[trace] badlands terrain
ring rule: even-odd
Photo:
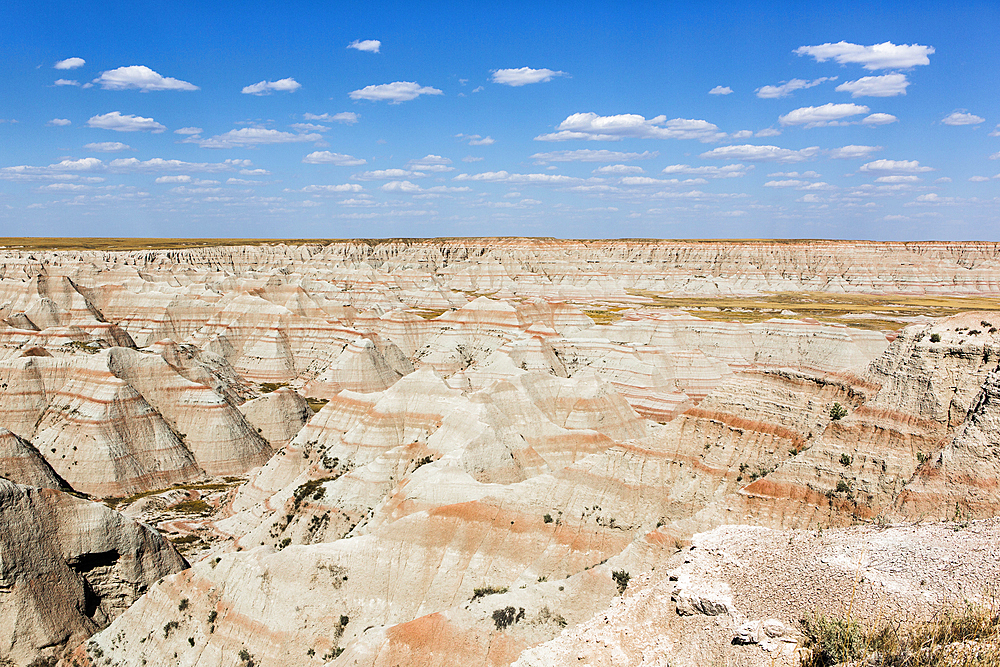
[[[565,241],[538,239],[464,239],[331,242],[255,242],[5,239],[0,252],[0,665],[366,666],[425,665],[794,665],[804,654],[803,619],[826,614],[921,621],[954,604],[987,603],[1000,569],[1000,313],[1000,243]]]

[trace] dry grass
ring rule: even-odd
[[[905,624],[900,621],[886,621],[872,625],[864,625],[856,618],[810,618],[803,621],[807,655],[802,662],[802,667],[829,667],[840,664],[864,665],[868,667],[995,667],[1000,664],[1000,615],[995,604],[985,605],[966,603],[962,608],[941,610],[932,620],[923,623]]]
[[[582,311],[598,325],[609,325],[621,319],[623,315],[622,312],[628,309],[624,307],[610,307],[602,309],[585,309]]]
[[[812,292],[791,292],[775,293],[754,297],[671,297],[645,291],[629,291],[632,295],[648,298],[651,302],[644,307],[683,309],[702,319],[721,321],[759,322],[776,317],[784,310],[794,311],[796,317],[809,317],[823,322],[843,324],[856,328],[875,330],[898,330],[906,324],[899,319],[923,315],[930,317],[944,317],[967,311],[1000,311],[1000,299],[974,296],[918,296],[851,294],[835,294]]]

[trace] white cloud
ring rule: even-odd
[[[918,161],[894,160],[881,159],[876,161],[868,162],[860,167],[859,171],[867,173],[920,173],[933,171],[933,168],[920,165]]]
[[[100,142],[96,143],[89,143],[84,146],[85,149],[97,152],[119,152],[129,150],[131,150],[131,147],[121,142]]]
[[[986,182],[990,180],[988,177],[980,176],[973,176],[968,179],[971,182]]]
[[[531,184],[569,184],[582,183],[585,179],[553,174],[524,174],[510,173],[506,171],[498,171],[496,172],[485,172],[477,174],[459,174],[452,180],[461,181],[476,181]]]
[[[365,189],[360,184],[341,184],[339,185],[309,185],[297,190],[285,189],[286,192],[321,193],[361,192]]]
[[[867,106],[852,104],[837,104],[829,103],[818,107],[802,107],[779,117],[779,121],[783,126],[796,125],[803,125],[808,128],[826,126],[839,124],[842,119],[856,115],[870,112]]]
[[[73,57],[56,62],[53,67],[59,70],[66,70],[75,69],[83,66],[87,62],[83,59],[78,57]]]
[[[71,121],[67,119],[55,118],[49,121],[48,121],[47,125],[52,126],[66,126],[71,125]]]
[[[230,177],[232,178],[227,178],[226,185],[257,185],[261,183],[260,181],[243,179]]]
[[[434,172],[444,172],[453,171],[454,167],[449,166],[453,162],[449,159],[436,155],[430,154],[422,158],[407,162],[407,167],[421,171]]]
[[[936,179],[935,179],[934,183],[937,184],[949,183],[953,181],[950,177],[941,177]]]
[[[991,154],[989,157],[989,159],[993,160],[1000,159],[1000,152],[996,152],[998,153]]]
[[[199,134],[203,132],[202,128],[196,127],[184,127],[174,131],[175,134],[186,135],[194,135]]]
[[[71,80],[65,79],[60,78],[55,81],[53,85],[60,86],[80,86],[79,82],[75,80]]]
[[[865,117],[861,122],[863,125],[876,126],[894,123],[898,120],[896,116],[886,113],[874,113]]]
[[[619,164],[607,165],[599,167],[593,171],[593,173],[606,174],[631,174],[644,173],[644,170],[639,166]]]
[[[785,82],[778,86],[768,85],[758,88],[755,92],[758,98],[767,99],[775,99],[787,97],[796,90],[811,88],[829,80],[834,80],[838,77],[823,77],[810,81],[799,79],[795,79]]]
[[[399,81],[393,83],[377,85],[371,85],[361,89],[350,92],[349,96],[354,100],[388,101],[392,104],[397,104],[403,101],[413,100],[420,95],[443,95],[442,91],[432,87],[423,87],[414,82],[407,82]]]
[[[462,157],[462,161],[467,163],[483,161],[485,158],[477,156],[467,156],[463,158]]]
[[[379,53],[381,42],[378,40],[355,40],[346,47],[350,49],[354,49],[365,52]]]
[[[407,180],[393,180],[382,185],[380,189],[387,192],[392,192],[415,193],[423,191],[419,186]]]
[[[124,115],[116,111],[105,114],[93,116],[86,123],[90,127],[124,132],[145,131],[156,133],[163,133],[167,128],[153,119],[132,115]]]
[[[786,149],[770,145],[735,145],[716,148],[699,156],[706,159],[718,159],[792,163],[799,162],[815,157],[820,151],[819,147],[810,147],[799,150]]]
[[[194,135],[182,141],[186,143],[197,143],[200,147],[218,149],[240,147],[253,147],[261,145],[319,141],[323,137],[318,134],[298,134],[270,129],[251,127],[231,131],[205,139]]]
[[[336,122],[344,124],[352,125],[358,122],[359,114],[352,112],[341,112],[332,115],[327,113],[316,115],[317,114],[306,113],[302,116],[306,120],[310,120],[332,122]]]
[[[244,159],[228,159],[220,163],[194,163],[178,160],[168,160],[160,158],[152,158],[145,161],[141,161],[135,158],[120,158],[114,160],[109,164],[110,168],[116,171],[131,172],[180,171],[195,172],[206,172],[210,173],[228,171],[251,166],[252,161]]]
[[[502,69],[492,70],[492,82],[516,87],[536,83],[549,81],[554,77],[561,76],[565,76],[565,72],[552,70],[544,68],[540,69],[533,69],[526,67],[512,69]]]
[[[754,133],[749,130],[741,130],[729,135],[734,139],[739,139],[752,137]]]
[[[557,132],[534,137],[538,141],[560,141],[580,139],[587,140],[614,141],[631,138],[680,139],[697,139],[705,142],[715,140],[725,136],[717,126],[707,121],[679,118],[667,121],[665,114],[647,120],[642,115],[624,114],[609,116],[599,116],[594,113],[576,113],[571,115],[558,126]]]
[[[731,178],[743,176],[754,167],[741,164],[733,164],[720,167],[710,166],[694,167],[684,164],[677,164],[665,167],[661,172],[667,174],[681,174],[701,176],[706,176],[710,178]]]
[[[857,63],[870,70],[893,68],[908,68],[919,65],[929,65],[928,56],[936,52],[934,48],[917,44],[907,45],[896,45],[890,42],[865,46],[842,41],[837,43],[827,43],[815,46],[801,46],[793,52],[799,55],[810,55],[818,62],[824,62],[831,59],[840,64]]]
[[[822,177],[818,172],[812,171],[799,172],[795,171],[789,172],[776,172],[768,174],[768,178],[794,178],[792,179],[802,178],[817,179]]]
[[[395,168],[390,169],[368,171],[356,174],[352,177],[361,180],[398,180],[406,178],[418,178],[426,176],[426,174],[418,171],[414,171]]]
[[[812,184],[808,181],[792,179],[787,180],[769,181],[765,182],[764,187],[779,188],[795,187],[797,188],[810,185]]]
[[[709,95],[728,95],[734,92],[730,87],[726,86],[717,85],[709,91]]]
[[[200,90],[197,86],[190,83],[169,77],[164,77],[146,66],[134,65],[103,72],[92,82],[107,90],[116,90],[137,89],[144,92],[170,90],[187,91]]]
[[[246,86],[240,91],[244,94],[251,94],[259,96],[271,94],[273,92],[294,92],[300,88],[301,85],[291,77],[274,81],[261,81],[255,84]]]
[[[291,128],[301,132],[307,132],[311,131],[318,132],[324,132],[329,131],[330,128],[326,126],[309,123],[295,123],[290,125]]]
[[[590,149],[580,149],[537,153],[529,156],[540,163],[549,162],[608,162],[642,160],[654,158],[660,154],[656,151],[645,151],[641,153],[613,151],[602,149],[598,150]]]
[[[264,169],[257,168],[259,169],[242,169],[238,172],[242,175],[263,176],[270,175],[270,172]]]
[[[495,143],[495,140],[489,136],[485,137],[481,137],[478,135],[472,135],[468,137],[468,144],[472,146],[491,145]]]
[[[192,179],[190,175],[175,175],[173,176],[163,176],[155,178],[155,183],[159,184],[174,183],[191,183]]]
[[[753,134],[756,137],[765,137],[780,136],[782,132],[778,129],[774,128],[765,128]]]
[[[906,94],[906,88],[910,84],[905,74],[892,73],[879,76],[867,76],[854,81],[848,81],[836,87],[836,92],[850,92],[853,98],[865,96],[876,97],[890,97]]]
[[[995,137],[1000,136],[1000,124],[998,124],[996,128],[988,134],[990,135],[988,136]]]
[[[851,159],[866,158],[873,153],[882,150],[882,146],[850,145],[832,149],[828,152],[828,156],[834,159]]]
[[[985,121],[985,119],[976,115],[962,111],[955,111],[940,121],[944,124],[952,126],[973,125],[977,125]]]
[[[301,162],[311,164],[333,164],[337,166],[356,166],[366,164],[366,160],[353,157],[349,155],[329,152],[330,151],[316,151],[305,156]]]

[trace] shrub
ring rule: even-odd
[[[547,523],[552,523],[553,519],[551,515],[552,514],[546,513],[543,517],[543,519],[544,523],[549,524]]]
[[[838,402],[836,402],[830,407],[829,413],[831,420],[836,421],[841,419],[848,414],[848,410],[844,407]]]
[[[811,654],[808,660],[803,661],[803,667],[826,667],[855,660],[865,655],[865,643],[861,627],[856,619],[830,619],[819,615],[819,617],[808,617],[802,621],[804,634],[807,647],[811,648]]]
[[[182,598],[179,603],[178,605],[178,609],[179,611],[183,611],[187,609],[189,605],[189,601],[188,598]]]
[[[524,608],[515,609],[512,605],[504,608],[493,610],[492,617],[498,631],[502,630],[519,621],[524,618],[525,612]]]
[[[937,343],[941,341],[941,335],[937,333],[932,333],[930,337],[930,341],[933,343]]]
[[[485,586],[475,588],[473,596],[470,600],[474,601],[482,597],[495,594],[502,594],[508,592],[508,587]]]
[[[851,465],[853,460],[852,457],[845,453],[840,455],[840,463],[845,466]]]
[[[623,594],[627,587],[630,580],[630,575],[627,571],[621,570],[616,570],[611,574],[616,583],[618,588],[618,593],[619,595]]]
[[[846,481],[841,479],[837,481],[836,491],[839,493],[851,493],[851,487]]]

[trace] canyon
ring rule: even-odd
[[[888,609],[919,620],[948,604],[985,601],[996,578],[1000,451],[1000,244],[791,241],[576,241],[503,238],[186,244],[149,242],[36,244],[11,238],[0,244],[0,595],[0,664],[267,666],[595,665],[798,664],[804,616],[849,608],[868,619]]]

